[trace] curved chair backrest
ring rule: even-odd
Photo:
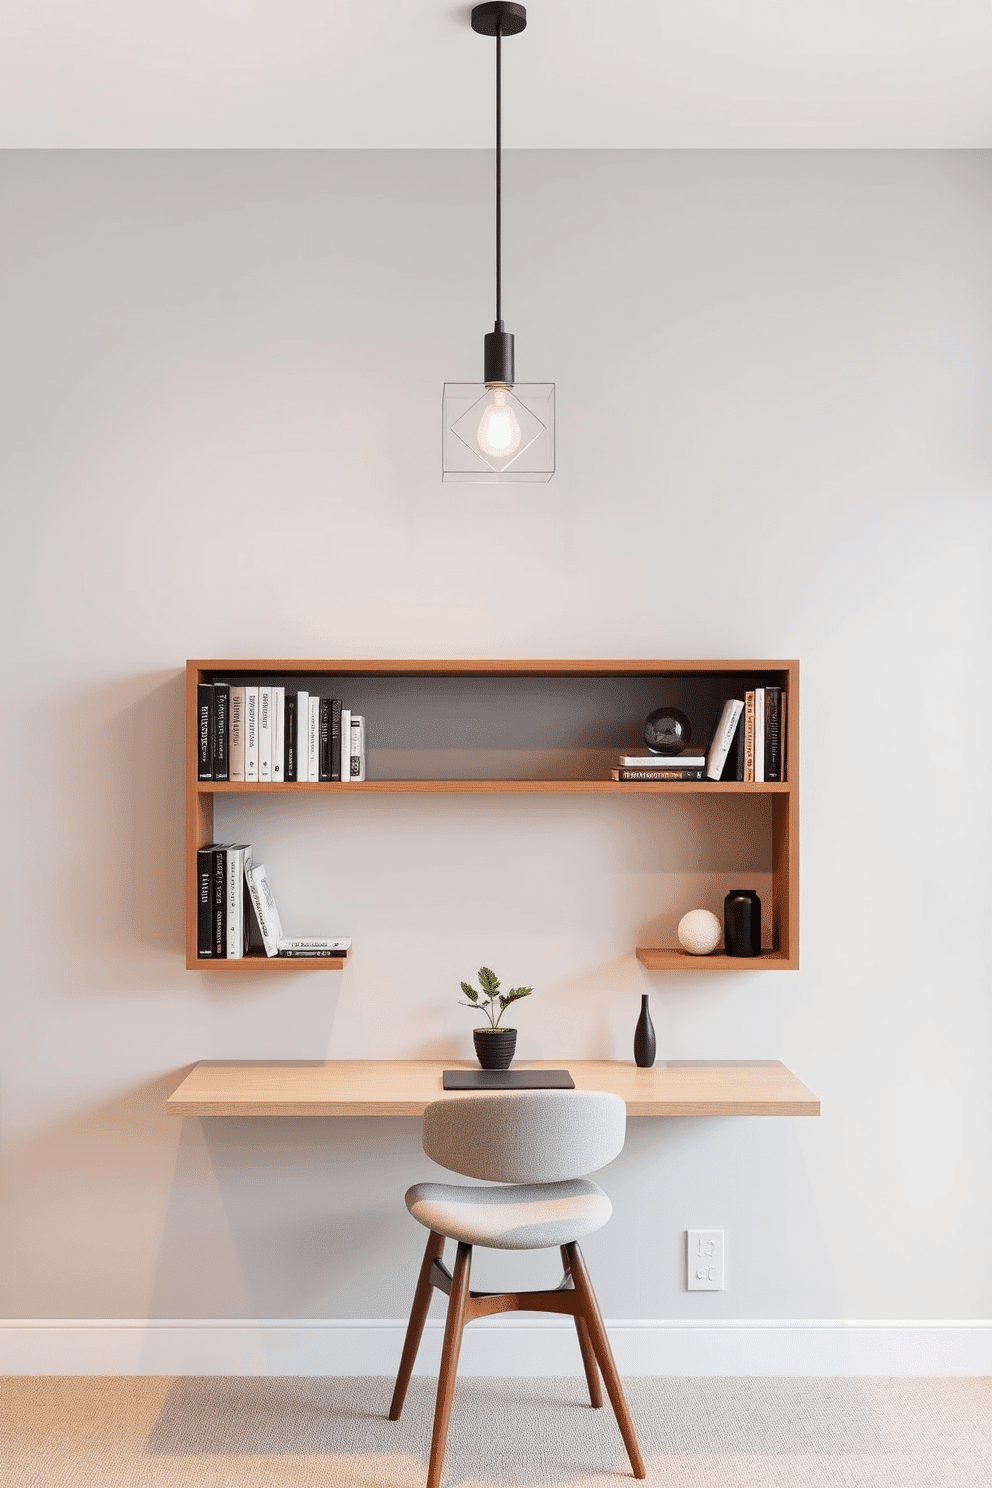
[[[556,1182],[580,1177],[604,1167],[623,1149],[627,1108],[621,1096],[605,1092],[547,1090],[476,1094],[432,1102],[424,1112],[423,1147],[428,1156],[445,1168],[472,1178],[508,1183]]]

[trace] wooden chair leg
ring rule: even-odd
[[[589,1336],[588,1329],[583,1318],[576,1314],[573,1319],[575,1326],[592,1408],[601,1408],[603,1403],[599,1372]],[[566,1278],[570,1275],[569,1259],[565,1247],[560,1247]]]
[[[599,1373],[587,1326],[582,1318],[576,1316],[574,1320],[587,1381],[591,1407],[599,1409],[604,1405]]]
[[[472,1249],[467,1243],[459,1242],[453,1275],[448,1307],[439,1375],[427,1488],[440,1488],[441,1473],[456,1376],[469,1289]]]
[[[589,1335],[631,1464],[634,1477],[640,1479],[646,1478],[646,1470],[636,1437],[632,1419],[594,1292],[578,1245],[573,1243],[563,1247],[577,1293],[583,1321],[588,1329]]]
[[[443,1254],[444,1236],[432,1231],[429,1235],[417,1283],[400,1363],[389,1412],[389,1420],[399,1420],[416,1358],[430,1304],[432,1292],[431,1274],[434,1261]]]

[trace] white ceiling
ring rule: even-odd
[[[0,10],[0,145],[7,147],[490,147],[492,142],[493,43],[471,32],[468,6],[427,0],[181,0],[4,0]],[[992,0],[533,0],[524,34],[504,43],[505,144],[511,147],[976,147],[992,145]]]

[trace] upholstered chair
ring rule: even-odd
[[[624,1145],[626,1108],[620,1096],[603,1092],[536,1090],[449,1097],[430,1104],[424,1113],[423,1148],[429,1157],[450,1171],[497,1186],[470,1186],[431,1182],[417,1183],[405,1194],[408,1211],[430,1232],[418,1280],[389,1415],[399,1420],[434,1288],[449,1296],[438,1385],[427,1488],[439,1488],[463,1328],[475,1318],[517,1310],[561,1313],[573,1316],[592,1407],[602,1406],[601,1374],[636,1478],[646,1477],[628,1405],[578,1241],[604,1226],[613,1210],[608,1196],[586,1176],[612,1162]],[[495,1294],[470,1290],[471,1257],[475,1245],[512,1251],[559,1247],[564,1275],[557,1289]],[[458,1242],[453,1273],[443,1263],[445,1239]]]

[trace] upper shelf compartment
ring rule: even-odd
[[[693,749],[705,750],[725,700],[760,685],[780,685],[790,699],[789,722],[795,723],[797,664],[786,661],[467,661],[304,661],[299,660],[195,661],[190,683],[195,696],[195,681],[282,685],[287,690],[340,698],[346,708],[365,717],[367,776],[363,783],[312,782],[295,789],[360,789],[371,791],[659,793],[718,788],[713,782],[614,782],[609,774],[622,754],[643,749],[644,719],[662,704],[677,707],[691,719]],[[191,784],[203,791],[288,789],[282,782],[196,781],[193,769]],[[797,756],[789,744],[796,727],[787,732],[786,782],[794,781]],[[721,781],[719,789],[746,792],[756,787]]]

